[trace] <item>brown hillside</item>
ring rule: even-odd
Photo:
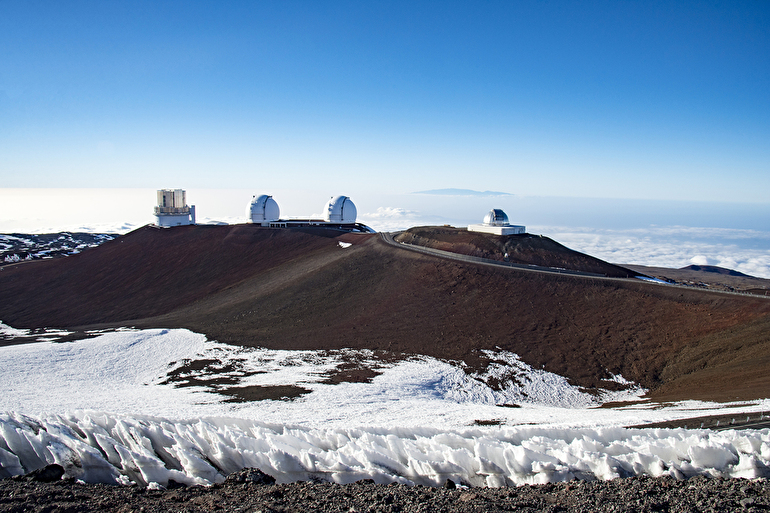
[[[336,231],[315,230],[312,234],[301,231],[261,230],[249,225],[238,225],[229,227],[201,225],[162,229],[146,226],[92,250],[63,259],[30,262],[15,266],[6,266],[0,279],[0,294],[5,298],[13,298],[2,305],[0,319],[7,323],[23,326],[70,326],[120,322],[163,314],[207,297],[252,276],[312,255],[312,261],[321,264],[335,248],[336,242],[329,238],[340,234]]]
[[[529,364],[567,376],[580,386],[595,387],[612,372],[654,388],[653,397],[716,399],[770,397],[770,377],[765,373],[770,346],[770,300],[650,284],[632,280],[613,280],[533,273],[442,259],[386,245],[377,234],[349,234],[328,230],[298,231],[241,226],[193,226],[162,230],[143,228],[74,257],[4,267],[0,275],[0,320],[14,327],[82,327],[86,325],[132,325],[144,327],[186,327],[223,342],[274,348],[312,349],[353,347],[464,360],[474,366],[482,363],[477,350],[499,348],[516,352]],[[338,241],[354,244],[343,250]]]
[[[426,226],[412,228],[394,237],[398,242],[428,247],[456,253],[500,261],[565,269],[621,278],[633,277],[638,273],[570,249],[547,237],[540,235],[523,234],[503,236],[469,231],[463,228]]]
[[[770,295],[770,280],[748,276],[731,270],[710,266],[711,271],[703,268],[707,266],[689,266],[679,269],[639,266],[641,265],[627,265],[632,270],[670,282],[690,286],[695,286],[714,290],[737,291],[762,295]]]

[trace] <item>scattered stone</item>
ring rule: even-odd
[[[172,479],[169,479],[167,484],[165,488],[168,490],[180,489],[181,488],[186,488],[186,484],[178,482]]]
[[[374,484],[368,481],[342,485],[325,482],[302,482],[256,486],[243,486],[261,480],[265,474],[255,468],[231,474],[222,485],[189,487],[150,491],[140,486],[112,486],[101,484],[79,484],[73,481],[41,482],[26,478],[0,479],[0,512],[48,513],[53,511],[166,513],[180,511],[192,513],[218,511],[225,513],[241,511],[284,512],[297,511],[356,513],[423,511],[448,513],[516,511],[526,513],[543,512],[597,513],[735,511],[770,511],[770,485],[766,479],[752,480],[695,477],[685,481],[664,477],[641,476],[603,481],[573,481],[568,484],[536,485],[502,488],[451,489],[452,481],[438,487]]]
[[[47,483],[61,480],[61,479],[64,474],[64,469],[61,465],[55,464],[51,464],[39,469],[35,470],[26,475],[26,477],[34,481]]]
[[[275,478],[263,472],[259,469],[253,468],[246,468],[232,473],[226,477],[226,483],[251,483],[261,485],[271,485],[276,483]]]

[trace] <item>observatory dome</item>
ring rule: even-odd
[[[508,217],[503,210],[499,209],[492,209],[484,216],[483,224],[487,226],[509,226],[509,221]]]
[[[345,196],[337,196],[329,200],[324,207],[324,221],[332,223],[343,223],[348,224],[356,222],[357,212],[355,205],[349,197]]]
[[[275,221],[280,218],[280,210],[276,201],[270,195],[261,195],[259,196],[254,196],[246,210],[247,222],[252,223],[261,223]]]

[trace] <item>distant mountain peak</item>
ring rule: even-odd
[[[478,191],[467,189],[447,188],[445,189],[439,189],[420,191],[415,192],[412,194],[450,195],[448,196],[511,196],[512,194],[506,192],[492,191]]]
[[[692,264],[681,269],[697,271],[720,274],[724,275],[744,277],[752,277],[752,276],[733,270],[716,266],[708,265],[700,265]]]

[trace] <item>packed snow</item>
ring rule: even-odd
[[[222,482],[226,474],[247,467],[256,467],[276,477],[278,482],[317,479],[345,484],[369,477],[379,483],[397,482],[407,484],[439,485],[447,479],[470,486],[504,486],[580,479],[609,479],[640,474],[681,478],[698,474],[751,478],[764,476],[770,459],[770,431],[636,430],[622,428],[566,429],[537,427],[448,430],[429,428],[309,428],[235,419],[207,418],[183,422],[139,416],[128,417],[92,412],[34,417],[17,414],[0,414],[0,474],[17,475],[53,462],[64,466],[68,476],[88,482],[137,483],[154,487],[168,485],[170,480],[191,485]]]
[[[637,474],[684,476],[706,474],[715,476],[752,477],[767,475],[770,462],[770,430],[736,431],[629,429],[618,427],[716,413],[736,413],[769,409],[770,401],[724,405],[690,402],[665,407],[638,399],[644,390],[620,376],[608,373],[606,381],[625,385],[626,390],[597,397],[572,386],[566,378],[530,367],[511,352],[487,351],[490,363],[484,372],[469,373],[462,363],[420,356],[398,361],[381,360],[372,351],[284,351],[228,346],[183,329],[129,330],[91,333],[91,338],[66,343],[45,341],[0,347],[0,419],[0,477],[25,473],[53,462],[64,465],[68,476],[85,481],[166,486],[169,480],[195,485],[220,482],[228,472],[254,465],[283,482],[312,478],[345,483],[368,477],[376,481],[437,485],[448,479],[474,486],[501,486],[572,479],[606,479]],[[370,382],[331,384],[329,376],[352,363],[379,372]],[[248,390],[270,390],[272,386],[300,390],[296,396],[257,401],[246,399]],[[623,408],[595,408],[602,400],[632,400]],[[0,324],[0,332],[7,338],[32,334]],[[495,389],[486,382],[503,383]]]

